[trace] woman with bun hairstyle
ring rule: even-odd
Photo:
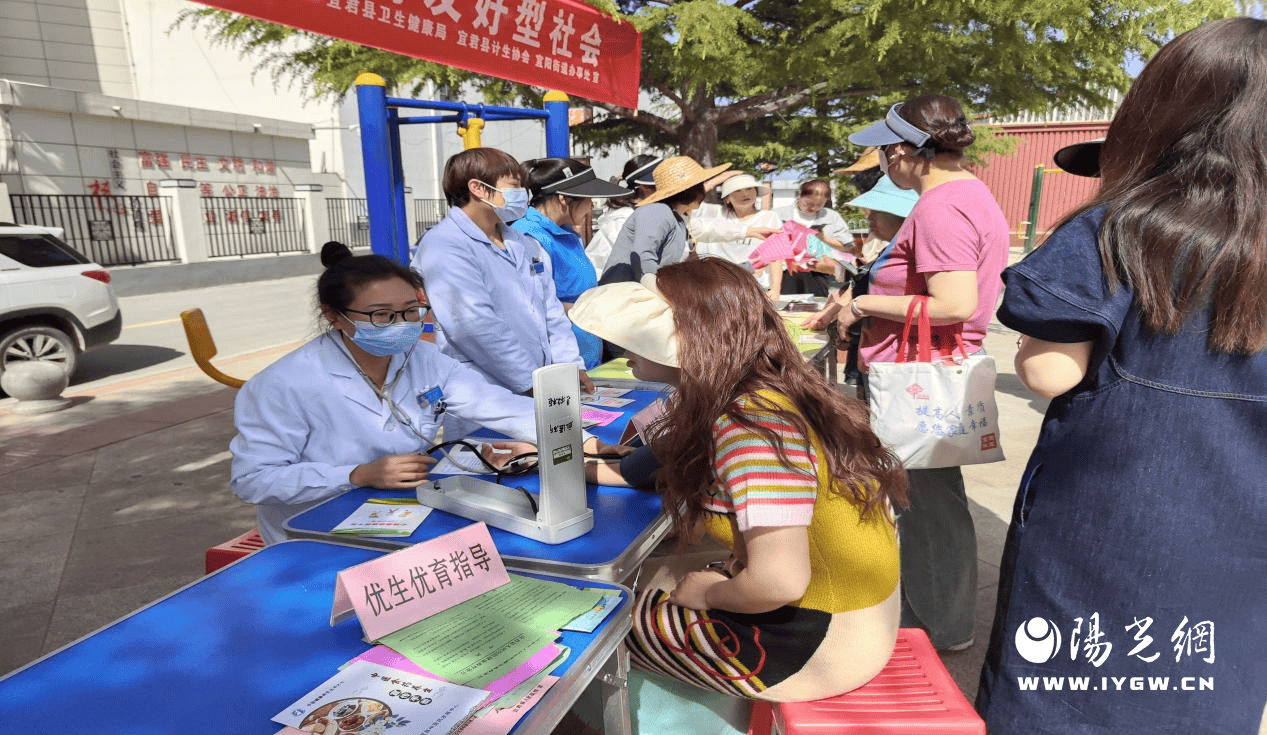
[[[250,378],[236,396],[231,488],[238,497],[257,506],[259,532],[267,544],[285,540],[281,525],[287,518],[353,487],[396,489],[416,487],[424,481],[436,460],[426,454],[442,430],[448,438],[461,438],[482,425],[524,442],[536,442],[534,402],[491,383],[476,371],[441,353],[433,344],[420,340],[426,304],[417,273],[378,255],[352,256],[346,246],[332,241],[323,247],[321,259],[326,268],[317,281],[318,313],[327,331]]]
[[[593,199],[630,195],[632,191],[598,179],[592,167],[570,158],[542,158],[525,163],[531,208],[512,227],[536,240],[550,255],[556,293],[566,312],[579,295],[597,284],[597,276],[575,227],[586,223],[593,209]],[[602,341],[574,326],[573,331],[586,367],[593,368],[601,362]]]
[[[533,370],[560,362],[580,365],[582,386],[591,387],[576,339],[554,286],[551,258],[537,241],[510,226],[527,213],[530,197],[523,168],[512,156],[495,148],[468,149],[452,156],[444,165],[443,188],[450,207],[448,216],[424,235],[411,261],[411,267],[421,275],[431,299],[437,328],[436,341],[442,352],[484,374],[490,381],[525,396],[531,391]]]
[[[689,539],[706,529],[733,547],[731,558],[723,567],[694,571],[677,580],[656,580],[639,595],[629,642],[633,662],[641,668],[730,696],[775,701],[803,701],[835,696],[866,683],[886,664],[893,650],[899,615],[898,549],[891,511],[904,503],[905,477],[896,459],[872,434],[866,405],[842,395],[804,361],[774,308],[748,270],[718,258],[703,258],[667,265],[638,281],[601,286],[582,295],[569,315],[581,326],[626,349],[635,376],[674,384],[662,421],[652,429],[651,449],[662,464],[655,481],[680,538]]]
[[[1262,119],[1267,106],[1267,21],[1243,17],[1213,21],[1176,37],[1157,52],[1135,79],[1114,116],[1098,156],[1073,165],[1102,179],[1093,200],[1071,213],[1044,243],[1007,271],[998,321],[1022,334],[1015,360],[1016,374],[1032,392],[1051,401],[1020,483],[1000,565],[997,608],[976,703],[991,733],[1154,735],[1158,733],[1242,734],[1267,733],[1267,446],[1267,140]]]
[[[654,192],[653,169],[665,159],[651,154],[639,154],[626,161],[618,184],[632,190],[632,194],[608,199],[604,213],[595,222],[595,229],[585,252],[593,264],[597,274],[601,275],[616,239],[625,222],[632,214],[638,200],[645,198]]]
[[[1007,261],[1010,234],[1006,219],[988,188],[970,172],[963,152],[975,139],[959,101],[942,95],[923,95],[892,106],[885,118],[850,136],[852,144],[880,147],[880,166],[898,188],[916,190],[920,197],[889,245],[871,267],[868,293],[855,297],[846,291],[814,322],[824,324],[836,317],[841,332],[864,318],[860,346],[860,366],[864,373],[871,362],[893,362],[901,350],[914,358],[915,344],[899,344],[905,316],[914,296],[926,296],[931,321],[934,357],[948,358],[956,348],[956,334],[961,337],[968,355],[980,351],[1002,284],[999,276]],[[911,508],[897,517],[902,543],[903,625],[925,628],[938,650],[962,650],[974,644],[977,556],[975,531],[960,468],[910,469]]]

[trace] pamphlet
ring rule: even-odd
[[[622,594],[618,591],[604,591],[603,597],[594,608],[576,618],[562,628],[565,630],[592,633],[610,614],[619,604]]]
[[[385,735],[398,732],[425,732],[435,735],[447,734],[462,725],[474,708],[487,697],[487,692],[357,660],[275,716],[273,721],[309,733],[355,732],[365,735]]]
[[[620,418],[623,414],[619,412],[611,411],[595,408],[582,408],[582,424],[584,429],[594,425],[605,426]]]
[[[420,505],[416,499],[406,498],[371,498],[361,505],[349,516],[338,524],[330,533],[337,535],[349,535],[391,537],[407,537],[413,533],[433,509]]]
[[[594,407],[622,408],[631,404],[635,400],[628,398],[624,398],[594,395],[596,396],[582,396],[582,404]]]
[[[630,389],[625,389],[613,387],[600,386],[594,388],[590,393],[586,393],[581,396],[583,403],[588,403],[590,398],[596,397],[605,398],[618,398],[623,396],[630,392]]]

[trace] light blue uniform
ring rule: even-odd
[[[535,240],[507,226],[501,228],[505,249],[497,248],[461,208],[453,207],[445,219],[425,234],[410,264],[422,277],[438,328],[436,342],[444,353],[482,372],[490,381],[517,393],[525,393],[532,388],[532,373],[536,368],[555,363],[573,363],[585,368],[572,329],[556,293],[549,256]]]
[[[409,419],[406,426],[360,375],[348,351],[329,333],[298,348],[250,379],[235,398],[236,435],[229,445],[233,455],[230,486],[238,497],[257,506],[260,536],[269,544],[285,539],[281,524],[289,517],[352,487],[348,476],[358,466],[388,455],[422,452],[432,445],[442,426],[448,439],[462,438],[481,425],[522,441],[536,442],[534,402],[489,384],[482,376],[441,353],[430,343],[420,342],[406,359],[400,355],[392,356],[387,373],[391,396],[400,417]],[[437,412],[436,405],[442,400],[445,410]]]
[[[588,258],[581,238],[572,228],[559,225],[534,208],[530,208],[525,216],[514,223],[513,228],[535,239],[550,255],[556,292],[560,301],[569,304],[575,302],[581,294],[597,285],[597,276]],[[595,367],[601,362],[602,348],[601,339],[573,325],[572,329],[587,368]]]

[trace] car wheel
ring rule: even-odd
[[[78,360],[72,339],[67,334],[57,328],[46,326],[29,326],[16,329],[0,338],[0,373],[9,366],[19,362],[32,361],[40,361],[52,363],[62,366],[68,375],[73,375]]]

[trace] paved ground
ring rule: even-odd
[[[8,672],[200,577],[205,549],[252,528],[255,512],[227,491],[233,393],[188,367],[140,378],[98,382],[66,391],[76,405],[58,413],[31,417],[12,413],[13,399],[0,400],[0,497],[5,509],[0,520],[0,672]],[[1000,422],[1007,462],[964,468],[979,538],[980,587],[975,648],[943,656],[945,663],[970,700],[975,691],[993,611],[1001,549],[1015,490],[1029,450],[1034,444],[1045,403],[1033,400],[1012,372],[1015,334],[994,324],[986,345],[998,361]],[[247,378],[298,344],[289,343],[216,362],[226,373]]]

